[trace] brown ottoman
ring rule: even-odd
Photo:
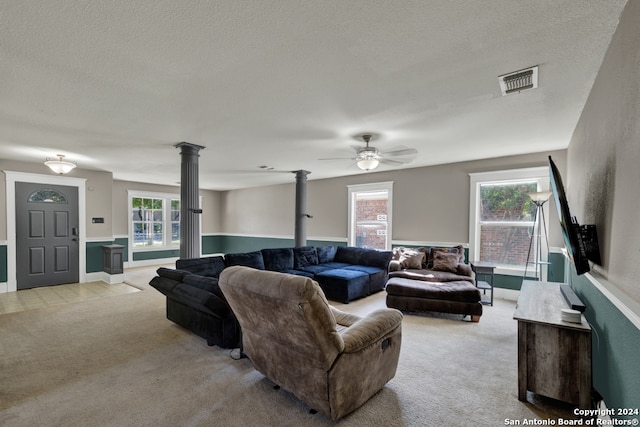
[[[386,306],[404,311],[425,312],[430,311],[459,314],[470,315],[473,322],[478,322],[482,313],[481,292],[475,285],[467,281],[433,282],[396,277],[392,277],[387,281],[386,288],[387,295],[386,300]]]

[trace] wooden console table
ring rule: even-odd
[[[591,369],[591,329],[583,315],[581,324],[561,321],[561,309],[568,307],[560,291],[559,284],[524,280],[513,318],[518,321],[518,399],[525,402],[528,391],[574,404],[584,409],[590,409],[592,380]]]

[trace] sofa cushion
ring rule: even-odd
[[[191,273],[202,276],[213,277],[219,277],[220,272],[225,268],[224,258],[220,256],[214,256],[212,257],[193,258],[185,259],[180,259],[176,261],[176,269],[185,270]]]
[[[363,249],[358,263],[356,264],[369,266],[376,267],[386,270],[388,269],[388,265],[393,255],[391,251],[386,251],[371,249]]]
[[[345,270],[350,270],[359,271],[365,273],[369,276],[369,295],[382,290],[386,284],[387,277],[387,270],[382,269],[377,267],[358,265],[351,265],[353,266],[344,267]]]
[[[334,262],[339,262],[354,265],[360,264],[360,259],[362,255],[363,249],[356,247],[351,247],[339,246],[336,251]]]
[[[314,275],[321,273],[321,272],[331,270],[337,268],[336,266],[325,264],[319,264],[317,265],[311,265],[304,267],[300,267],[296,270],[300,271]],[[345,263],[343,266],[347,266]]]
[[[163,267],[159,267],[156,271],[159,276],[163,277],[180,282],[186,274],[190,274],[188,271],[172,269],[167,268]]]
[[[395,277],[390,279],[387,283],[386,290],[389,295],[437,300],[454,301],[476,303],[481,300],[481,294],[480,290],[470,283],[465,281],[439,282],[428,282]]]
[[[462,263],[464,262],[464,249],[462,245],[459,245],[454,247],[433,247],[429,249],[429,256],[427,262],[427,268],[431,268],[433,265],[433,259],[435,254],[439,252],[450,253],[455,253],[459,255],[459,262]]]
[[[225,317],[229,315],[230,309],[227,303],[214,294],[193,286],[183,283],[179,283],[174,289],[173,294],[196,307],[199,306],[204,307],[210,311],[222,317]]]
[[[342,270],[349,270],[358,271],[371,275],[382,272],[384,273],[386,271],[382,269],[378,267],[377,267],[362,265],[348,265],[350,266],[343,267]]]
[[[286,270],[281,273],[284,273],[291,274],[299,276],[308,277],[312,279],[314,279],[315,275],[314,273],[302,270],[297,270],[291,269],[293,270]]]
[[[167,277],[156,276],[148,283],[153,287],[163,294],[167,295],[171,294],[176,285],[181,282]]]
[[[423,252],[419,252],[416,250],[405,250],[400,253],[399,262],[400,268],[407,269],[419,269],[423,267],[423,261],[425,257]]]
[[[456,274],[463,276],[469,276],[469,277],[473,276],[473,273],[470,265],[468,264],[459,263],[457,266],[457,270]]]
[[[194,274],[189,274],[184,277],[183,283],[193,286],[211,293],[223,299],[225,298],[218,284],[218,279],[216,278],[196,275]]]
[[[328,299],[341,302],[346,303],[354,299],[366,296],[369,292],[369,274],[356,270],[338,269],[334,269],[319,273],[316,277],[316,279]]]
[[[227,266],[234,266],[236,265],[249,267],[261,270],[264,270],[265,268],[263,257],[261,251],[255,251],[253,252],[225,254],[225,262]]]
[[[264,265],[266,270],[281,272],[294,269],[294,253],[292,248],[272,248],[268,249],[262,249],[261,251],[263,258]]]
[[[433,265],[432,270],[437,271],[448,271],[453,273],[457,273],[457,268],[460,259],[458,253],[449,253],[439,252],[435,254],[433,260]]]
[[[341,262],[337,262],[333,261],[333,262],[324,263],[322,264],[318,264],[324,267],[328,267],[330,269],[339,269],[350,266],[352,264],[349,264]]]
[[[463,281],[467,281],[474,284],[474,279],[467,275],[459,275],[459,274],[446,271],[442,271],[422,269],[406,269],[408,270],[389,271],[389,278],[395,277],[404,278],[415,280],[434,282]]]
[[[293,249],[294,255],[294,269],[299,270],[300,268],[318,264],[318,258],[316,248],[311,246],[306,246],[304,247],[297,247]]]
[[[334,259],[336,251],[333,245],[327,245],[329,246],[317,247],[316,246],[316,250],[318,258],[318,263],[320,264],[330,262],[332,262]]]

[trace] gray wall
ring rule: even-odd
[[[596,223],[603,262],[601,267],[596,267],[610,282],[640,304],[640,297],[640,190],[640,30],[640,1],[629,1],[607,53],[574,133],[568,151],[566,186],[570,208],[580,223]]]
[[[640,350],[640,287],[637,282],[640,275],[640,187],[640,49],[640,1],[629,1],[605,57],[573,135],[567,154],[567,170],[565,186],[571,211],[581,223],[596,223],[603,263],[594,269],[604,277],[603,281],[596,273],[577,276],[572,272],[570,283],[586,306],[585,315],[592,329],[592,359],[593,385],[602,394],[608,408],[637,408],[640,394],[640,370],[638,366]],[[637,419],[637,414],[615,418]]]
[[[450,164],[437,166],[369,173],[332,179],[313,180],[311,172],[307,186],[308,194],[308,212],[314,217],[308,221],[308,238],[347,238],[348,185],[394,181],[393,220],[393,241],[452,242],[469,243],[469,173],[540,166],[548,166],[547,156],[551,154],[563,172],[567,151],[558,151]],[[223,192],[221,197],[222,229],[223,233],[274,236],[293,236],[294,230],[295,185],[293,175],[291,184],[271,186]],[[562,246],[557,215],[553,206],[550,210],[550,245]]]
[[[94,171],[77,168],[65,176],[86,179],[86,234],[87,238],[109,238],[128,234],[127,197],[127,190],[172,193],[180,194],[180,188],[178,187],[114,180],[111,172]],[[220,201],[221,193],[216,191],[201,190],[203,212],[201,232],[205,234],[215,234],[221,231],[221,216]],[[40,174],[43,178],[43,182],[47,182],[48,177],[53,176],[43,164],[11,161],[0,159],[0,170],[27,173]],[[6,216],[6,199],[4,174],[2,172],[0,186],[0,241],[7,239]],[[90,219],[94,217],[104,217],[104,224],[93,224]]]
[[[111,172],[94,171],[77,168],[65,176],[86,179],[86,238],[111,237],[113,232],[112,196],[111,189],[113,180]],[[10,161],[0,159],[0,170],[36,174],[42,175],[44,184],[48,178],[56,176],[42,163],[34,163]],[[6,221],[6,205],[5,182],[3,172],[0,193],[0,240],[7,240]],[[92,217],[104,217],[104,224],[94,224],[90,221]]]

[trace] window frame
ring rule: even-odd
[[[470,179],[469,232],[469,260],[478,260],[480,255],[480,238],[481,224],[480,217],[481,213],[480,204],[480,191],[481,185],[492,184],[501,184],[520,183],[529,181],[537,181],[538,187],[538,191],[550,191],[550,185],[549,171],[548,167],[534,167],[530,168],[525,168],[495,171],[475,173],[469,173]],[[524,274],[526,266],[516,266],[498,265],[494,273],[506,275],[521,276]],[[505,221],[496,223],[507,225],[527,226],[531,227],[533,225],[523,225],[522,222]],[[549,217],[548,207],[550,202],[546,202],[542,208],[544,212],[545,218]],[[549,231],[549,221],[545,221],[545,232],[548,237]],[[543,277],[546,277],[546,267],[543,273]]]
[[[180,193],[168,193],[152,192],[132,190],[128,190],[127,212],[128,222],[128,229],[129,247],[132,252],[144,252],[180,249],[180,240],[176,243],[172,243],[172,226],[175,221],[172,221],[171,214],[172,209],[171,200],[177,200],[181,202]],[[163,235],[163,245],[141,246],[135,246],[135,240],[132,213],[132,198],[163,199],[162,215]]]
[[[365,184],[347,185],[348,193],[348,242],[349,246],[356,246],[355,209],[355,198],[358,194],[365,193],[374,193],[386,191],[388,196],[387,205],[387,230],[385,242],[385,250],[391,250],[392,246],[392,232],[393,192],[393,180],[386,182],[382,182]]]

